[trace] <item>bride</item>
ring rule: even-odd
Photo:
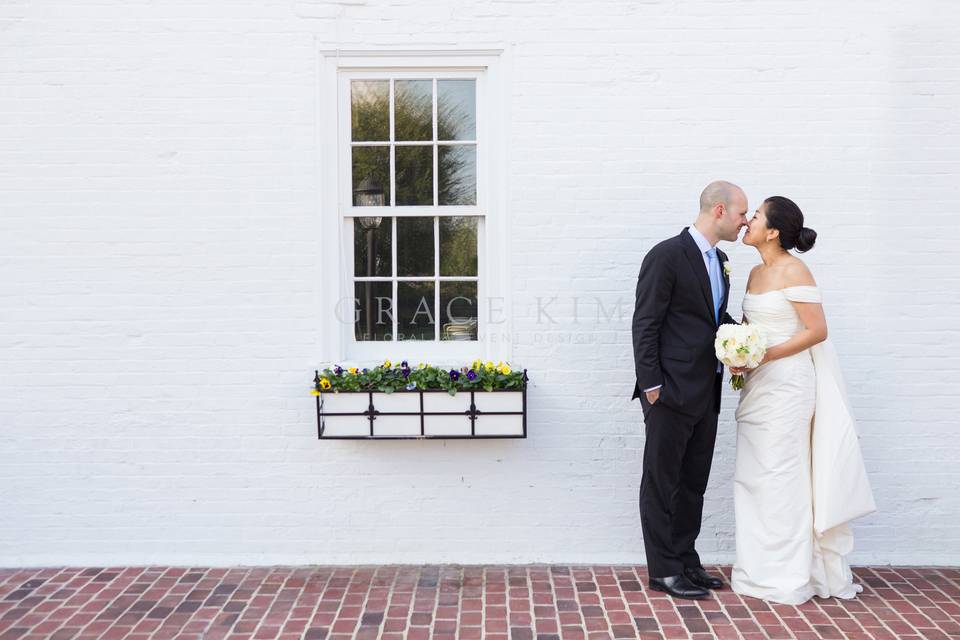
[[[750,273],[743,305],[744,321],[761,328],[769,348],[759,368],[751,370],[730,369],[734,373],[744,373],[746,380],[735,416],[738,422],[734,496],[736,524],[736,560],[732,574],[732,588],[739,594],[787,604],[800,604],[814,596],[852,598],[863,589],[854,580],[845,556],[854,548],[849,521],[876,510],[860,451],[854,419],[850,411],[835,352],[829,342],[820,293],[808,267],[789,250],[809,251],[815,243],[817,232],[803,226],[803,214],[793,201],[776,195],[764,201],[750,222],[742,242],[756,248],[764,261]]]

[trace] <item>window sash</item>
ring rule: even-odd
[[[485,289],[483,276],[485,263],[483,252],[484,244],[484,218],[479,218],[477,226],[477,276],[440,276],[440,236],[439,217],[434,216],[433,227],[434,245],[433,276],[355,276],[353,270],[356,241],[352,217],[347,219],[343,229],[348,236],[346,262],[350,267],[348,290],[353,294],[355,282],[379,282],[392,283],[391,294],[393,313],[391,335],[395,338],[390,341],[362,341],[356,339],[355,323],[350,326],[350,346],[372,343],[377,344],[400,344],[406,342],[418,343],[422,345],[435,345],[453,342],[440,340],[441,328],[440,288],[439,284],[443,282],[477,282],[477,313],[478,339],[458,342],[475,345],[482,341],[480,337],[485,324],[480,307]],[[402,282],[435,282],[433,303],[434,321],[434,340],[397,340],[399,311],[398,286]],[[391,222],[391,273],[395,275],[398,271],[397,232],[397,222],[395,218]]]
[[[385,69],[376,71],[342,70],[338,80],[338,142],[339,172],[338,207],[340,217],[380,215],[408,216],[425,215],[485,215],[488,209],[488,175],[486,159],[486,119],[484,93],[486,89],[486,74],[479,69]],[[477,192],[476,205],[439,205],[438,153],[433,153],[433,205],[393,205],[396,199],[395,168],[395,148],[401,146],[452,146],[476,145]],[[433,98],[432,112],[433,141],[395,141],[394,104],[394,82],[408,79],[433,79]],[[475,118],[476,122],[476,140],[437,141],[437,93],[436,80],[472,80],[476,82]],[[391,84],[389,110],[389,140],[352,142],[351,111],[351,80],[389,80]],[[352,148],[357,147],[369,147],[389,145],[390,155],[389,165],[391,206],[353,206],[352,161]]]
[[[318,154],[320,257],[316,290],[319,304],[318,357],[323,362],[349,362],[367,367],[387,357],[444,364],[468,363],[477,357],[496,360],[510,360],[513,351],[508,244],[509,214],[508,201],[509,181],[506,131],[511,75],[510,51],[502,49],[481,49],[356,50],[320,48],[319,57],[317,144]],[[401,78],[472,78],[476,80],[476,120],[479,145],[477,161],[477,206],[387,207],[353,207],[347,158],[350,146],[349,105],[342,87],[346,77],[352,79]],[[353,262],[344,260],[352,251],[353,216],[441,216],[450,215],[480,215],[478,234],[478,295],[480,331],[479,342],[447,341],[354,342],[354,324],[341,320],[341,306],[354,297]]]

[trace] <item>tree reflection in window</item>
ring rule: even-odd
[[[351,80],[351,175],[354,207],[431,207],[437,214],[417,217],[365,216],[353,217],[356,311],[355,334],[356,340],[477,340],[478,328],[478,217],[446,214],[444,208],[478,204],[476,79],[408,79]],[[398,329],[393,336],[394,311]]]

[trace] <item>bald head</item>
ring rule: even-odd
[[[713,244],[720,240],[735,241],[739,234],[740,229],[747,225],[747,215],[748,205],[746,195],[742,189],[736,185],[726,181],[715,181],[706,186],[700,196],[700,210],[695,223],[696,228]]]
[[[740,199],[746,200],[745,194],[741,188],[734,184],[723,180],[719,180],[710,183],[705,187],[700,196],[699,205],[701,214],[710,212],[716,204],[723,204],[725,208],[729,208],[739,202]]]

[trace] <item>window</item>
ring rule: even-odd
[[[491,160],[498,152],[496,127],[487,122],[494,92],[490,84],[491,64],[476,57],[455,60],[439,54],[390,57],[368,55],[327,57],[336,79],[336,213],[340,260],[336,268],[340,293],[336,317],[340,328],[336,349],[344,357],[356,359],[407,356],[417,361],[441,356],[472,357],[494,353],[509,357],[502,348],[491,348],[491,341],[508,344],[502,266],[491,266],[490,257],[499,258],[503,242],[502,223],[494,214],[500,197],[492,193]]]

